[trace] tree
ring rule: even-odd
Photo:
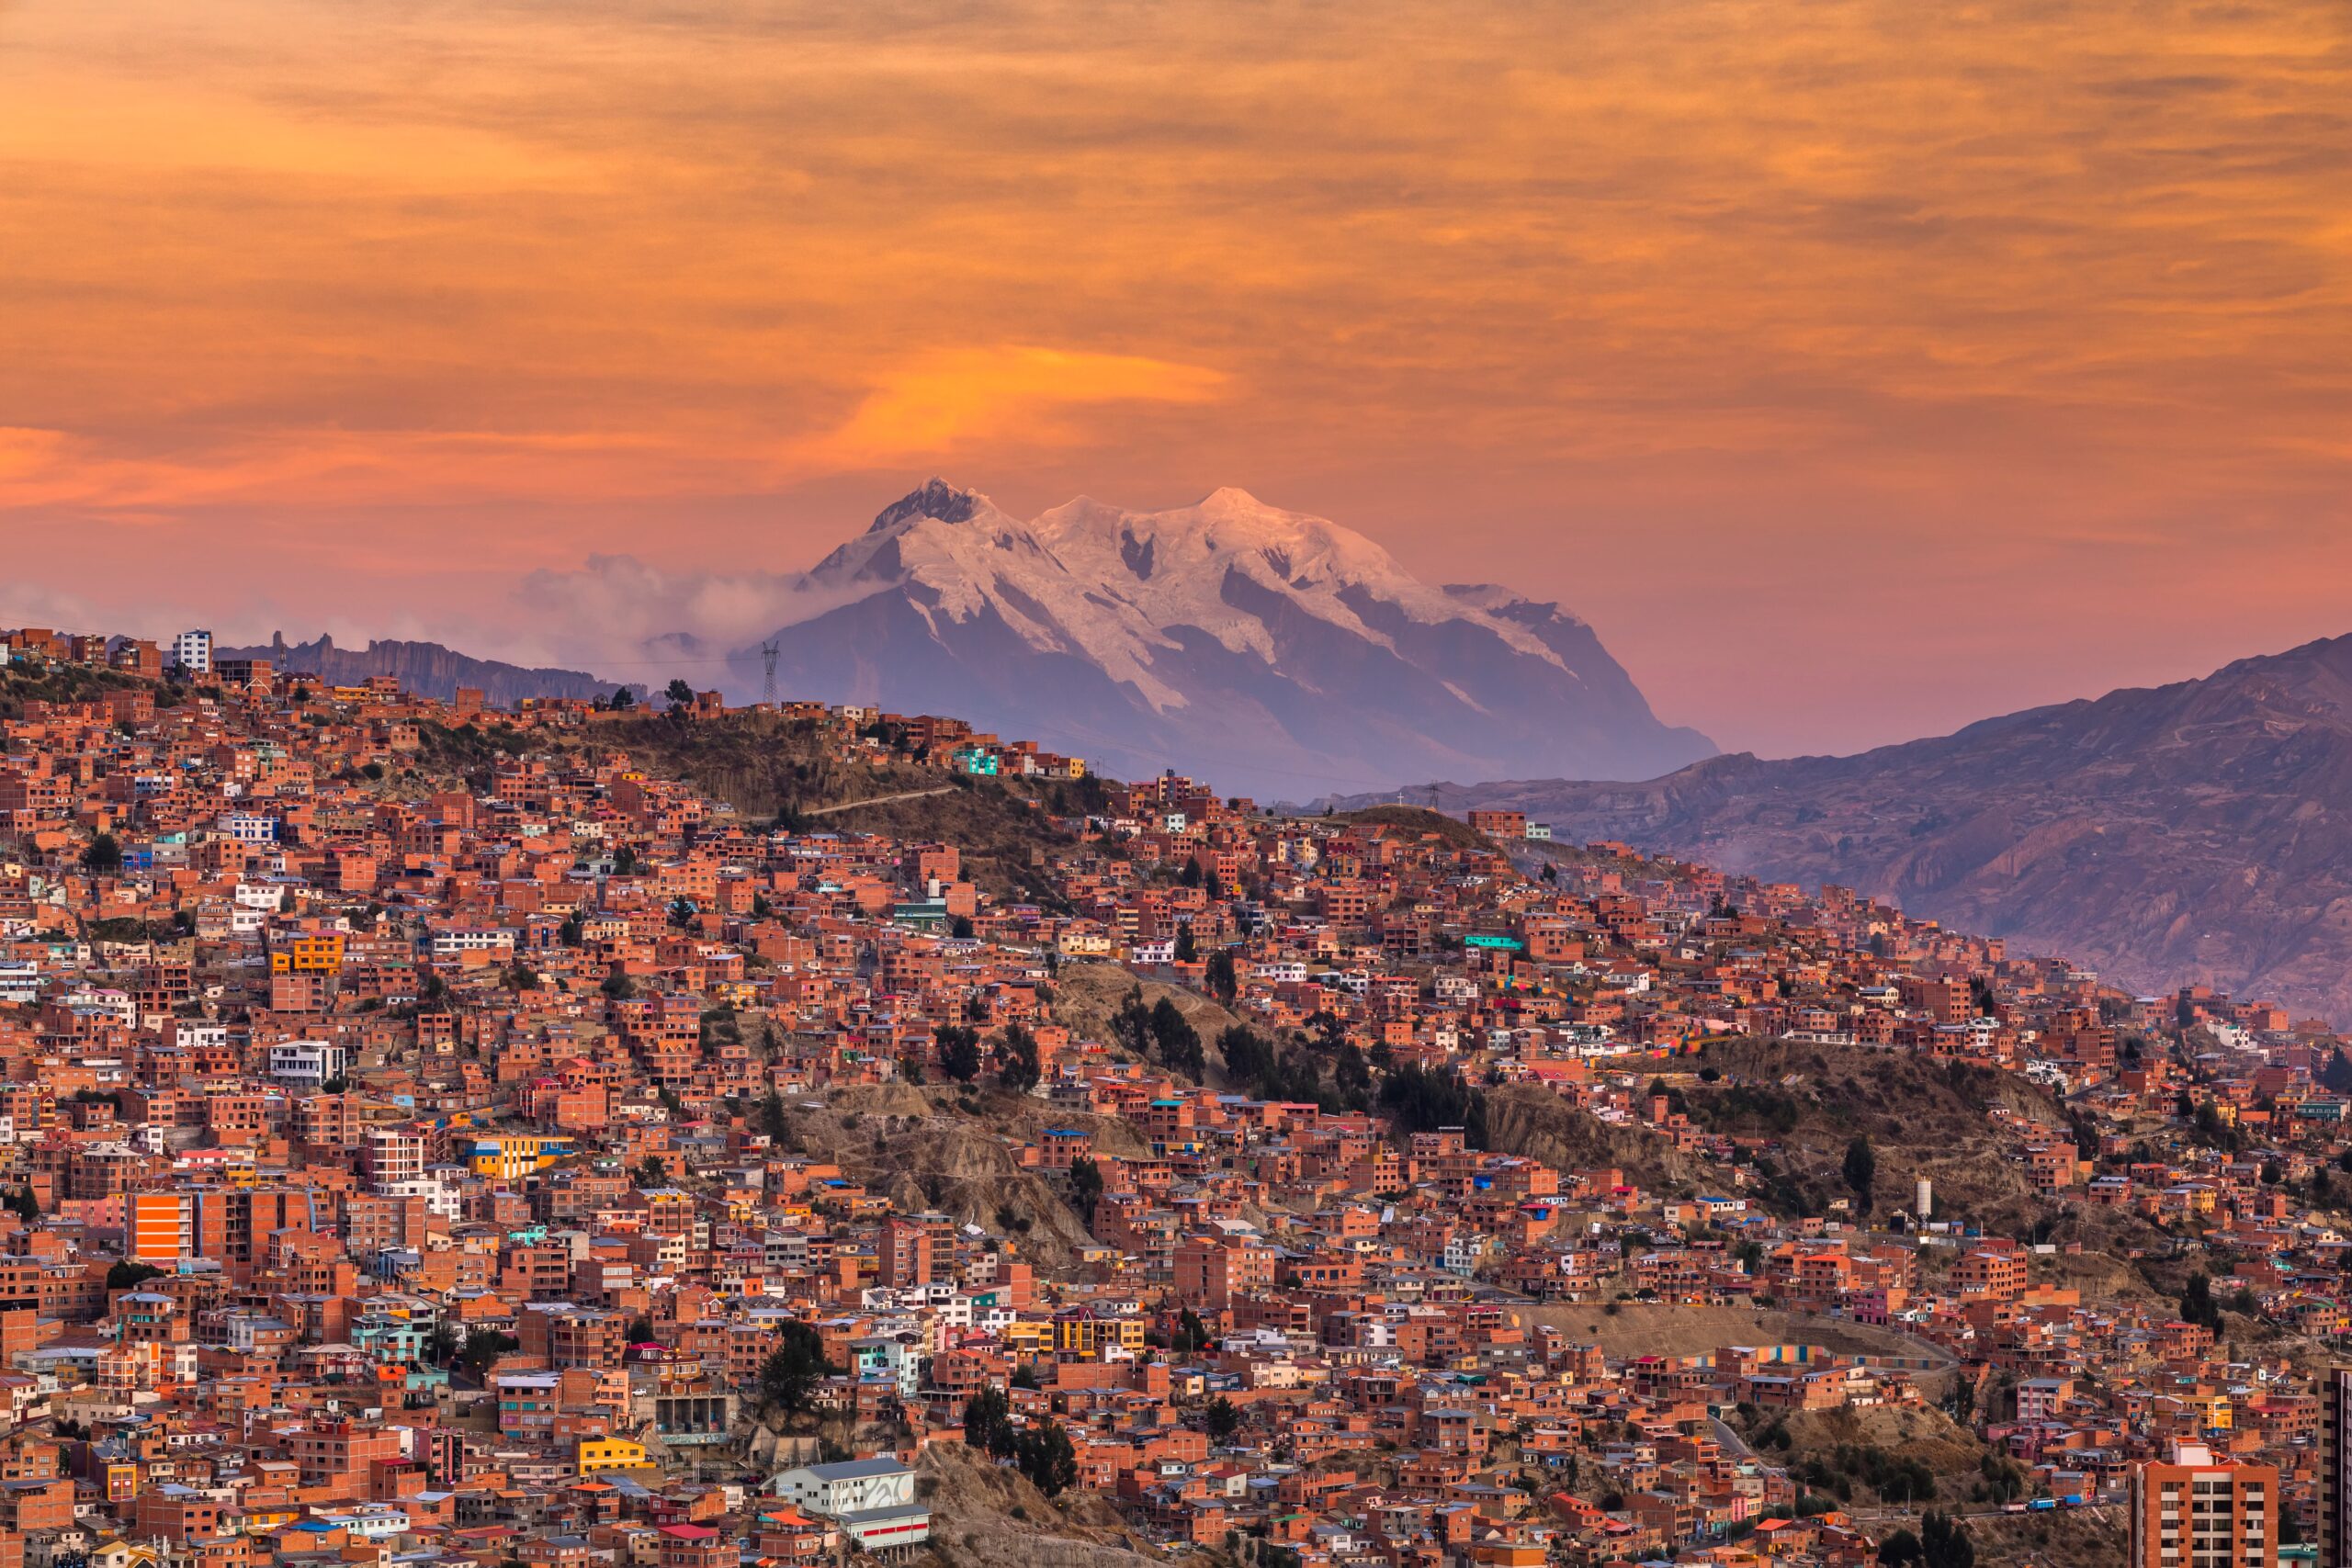
[[[458,1360],[458,1365],[477,1380],[501,1357],[520,1348],[520,1339],[501,1330],[476,1328],[467,1332]]]
[[[691,706],[695,700],[695,694],[690,684],[682,678],[673,678],[668,683],[664,694],[673,712]]]
[[[1140,1058],[1148,1057],[1153,1039],[1153,1010],[1144,1003],[1140,986],[1131,987],[1110,1019],[1108,1027],[1114,1042],[1132,1055]]]
[[[1010,1092],[1025,1096],[1035,1086],[1040,1077],[1040,1065],[1035,1039],[1024,1027],[1015,1024],[1008,1029],[999,1046],[999,1083]]]
[[[1236,1024],[1221,1032],[1216,1043],[1230,1075],[1244,1085],[1255,1085],[1274,1067],[1274,1053],[1271,1043],[1245,1025]]]
[[[666,1187],[669,1181],[669,1173],[658,1156],[649,1154],[637,1167],[634,1175],[635,1185],[641,1190],[650,1190]]]
[[[1173,948],[1173,959],[1180,964],[1190,964],[1197,959],[1197,947],[1190,921],[1179,927]]]
[[[1353,1042],[1342,1039],[1339,1045],[1333,1066],[1333,1086],[1348,1109],[1359,1111],[1370,1109],[1372,1079],[1370,1066],[1363,1052]]]
[[[1231,1006],[1238,994],[1238,977],[1235,961],[1230,949],[1221,948],[1209,958],[1204,979],[1208,989],[1226,1006]]]
[[[941,1066],[949,1077],[963,1083],[969,1083],[978,1075],[983,1060],[978,1032],[967,1026],[942,1024],[935,1032]]]
[[[1078,1464],[1074,1448],[1064,1427],[1049,1419],[1023,1432],[1016,1446],[1015,1463],[1024,1475],[1049,1498],[1057,1497],[1078,1481]]]
[[[1211,1336],[1203,1322],[1190,1306],[1181,1308],[1172,1348],[1180,1354],[1188,1355],[1199,1353],[1211,1343]]]
[[[1212,1443],[1222,1446],[1231,1438],[1240,1424],[1240,1413],[1228,1398],[1221,1395],[1208,1403],[1204,1412],[1205,1427]]]
[[[1855,1138],[1847,1147],[1842,1167],[1845,1182],[1853,1193],[1862,1212],[1866,1214],[1871,1208],[1875,1172],[1875,1156],[1866,1134]]]
[[[1149,1018],[1150,1032],[1159,1062],[1171,1069],[1198,1079],[1204,1066],[1204,1053],[1198,1034],[1171,999],[1163,996],[1152,1010]]]
[[[1103,1180],[1097,1164],[1091,1156],[1081,1156],[1072,1160],[1069,1172],[1072,1201],[1091,1227],[1095,1207],[1103,1190]]]
[[[669,908],[667,914],[669,924],[674,928],[684,929],[692,924],[697,913],[696,908],[693,901],[680,895]]]
[[[1425,1069],[1415,1064],[1388,1074],[1381,1086],[1380,1101],[1401,1133],[1425,1132],[1451,1126],[1463,1126],[1467,1142],[1484,1148],[1484,1096],[1464,1085],[1452,1071]]]
[[[539,985],[539,975],[526,964],[517,961],[507,969],[502,977],[502,983],[507,990],[517,993],[535,988]]]
[[[578,949],[584,939],[584,925],[578,912],[574,911],[565,919],[558,930],[559,941],[567,948]]]
[[[808,1408],[817,1384],[836,1369],[825,1359],[820,1337],[812,1325],[798,1322],[787,1322],[782,1326],[780,1347],[762,1362],[757,1380],[758,1395],[764,1407],[794,1415]]]
[[[630,1320],[625,1330],[625,1338],[628,1343],[637,1344],[655,1341],[657,1337],[655,1326],[650,1315],[640,1314]]]
[[[762,1130],[773,1145],[781,1146],[786,1140],[789,1133],[789,1124],[786,1107],[780,1093],[772,1087],[762,1100],[759,1112]]]
[[[2190,1275],[2179,1302],[2183,1321],[2203,1326],[2218,1335],[2222,1326],[2220,1308],[2213,1299],[2209,1277],[2201,1271]]]
[[[1895,1530],[1882,1542],[1875,1560],[1885,1568],[1899,1568],[1919,1562],[1923,1555],[1921,1542],[1916,1534],[1905,1527]]]
[[[84,868],[95,874],[112,874],[119,872],[123,863],[123,855],[119,842],[111,832],[102,831],[95,835],[83,858]]]
[[[41,1216],[39,1201],[29,1187],[11,1189],[0,1204],[15,1213],[28,1226],[38,1224]]]
[[[615,874],[624,876],[633,875],[638,869],[639,858],[637,851],[632,845],[623,844],[615,851],[612,858]]]
[[[1012,1454],[1017,1434],[1012,1420],[1010,1404],[1005,1393],[990,1384],[971,1394],[964,1409],[963,1423],[967,1445],[976,1450],[1005,1459]]]
[[[605,998],[615,1000],[627,1000],[636,996],[636,987],[633,979],[622,970],[616,968],[606,976],[600,985],[600,990]]]
[[[1920,1561],[1926,1568],[1973,1568],[1974,1558],[1973,1543],[1964,1526],[1953,1517],[1930,1510],[1923,1517],[1920,1537]]]
[[[165,1272],[163,1269],[142,1262],[123,1259],[111,1266],[106,1278],[106,1288],[108,1292],[135,1290],[146,1281],[161,1276]]]

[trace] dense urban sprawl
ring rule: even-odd
[[[1962,1562],[2074,1528],[2157,1565],[2183,1518],[2266,1565],[2330,1530],[2347,1303],[2338,1192],[2352,1178],[2347,1066],[2329,1028],[2196,987],[2146,998],[1842,890],[1761,883],[1610,845],[1562,845],[1512,814],[1269,812],[1176,774],[1130,784],[948,719],[808,703],[530,701],[509,712],[211,658],[200,633],[166,645],[24,629],[0,636],[0,1568],[472,1562],[499,1568],[811,1568],[852,1551],[1035,1563],[1048,1537],[1107,1562],[1180,1551],[1279,1565]],[[797,778],[869,783],[749,812],[663,764],[718,733],[798,757]],[[1016,829],[1012,848],[860,827],[926,801],[989,799]]]

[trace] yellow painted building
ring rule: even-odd
[[[573,1152],[571,1139],[530,1134],[500,1134],[479,1137],[473,1143],[469,1162],[475,1173],[492,1179],[515,1179],[544,1168]]]
[[[270,954],[272,974],[338,974],[344,960],[345,939],[342,932],[300,933],[274,947]]]
[[[1094,1356],[1114,1346],[1138,1353],[1145,1346],[1145,1325],[1140,1319],[1099,1316],[1089,1314],[1078,1314],[1056,1319],[1057,1341],[1058,1349]]]
[[[585,1476],[607,1471],[636,1468],[646,1464],[645,1450],[640,1444],[619,1438],[579,1438],[575,1454],[575,1469],[580,1475]]]

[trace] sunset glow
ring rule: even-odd
[[[2352,41],[2342,5],[1759,3],[1531,5],[450,5],[215,0],[201,6],[0,0],[0,525],[11,541],[0,615],[177,606],[239,632],[460,635],[472,650],[587,658],[594,629],[513,620],[511,593],[534,567],[624,554],[671,570],[773,572],[806,565],[913,480],[940,470],[1023,515],[1078,493],[1168,506],[1227,484],[1362,528],[1432,581],[1493,580],[1558,599],[1593,622],[1665,716],[1737,749],[1845,750],[2342,631],[2352,537]],[[314,597],[356,566],[384,589],[377,607]]]

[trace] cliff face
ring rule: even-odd
[[[1648,783],[1513,782],[1446,788],[1445,805],[1520,807],[1569,840],[1614,839],[1771,879],[1846,885],[1954,925],[2092,965],[2118,983],[2153,990],[2194,981],[2352,1024],[2352,637],[2236,662],[2203,679],[2008,715],[1948,735],[1844,758],[1718,757]]]
[[[360,650],[340,649],[325,635],[311,642],[288,644],[281,632],[268,645],[216,649],[218,659],[266,659],[278,671],[311,671],[332,683],[355,684],[375,675],[397,676],[405,689],[443,701],[450,701],[458,686],[479,688],[492,705],[509,706],[524,696],[589,698],[608,694],[617,685],[580,671],[527,667],[472,658],[435,642],[376,639]]]

